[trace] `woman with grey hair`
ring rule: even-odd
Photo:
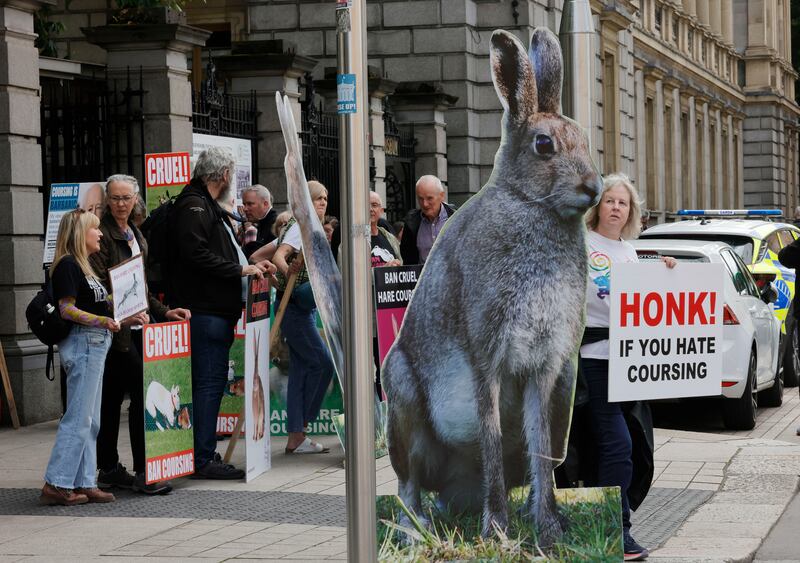
[[[98,482],[102,488],[121,487],[147,494],[164,494],[173,490],[169,483],[145,484],[144,408],[143,375],[141,347],[142,331],[137,329],[150,320],[146,311],[130,319],[114,336],[106,358],[103,376],[99,433],[97,437],[97,463],[99,471]],[[134,256],[141,254],[146,264],[148,243],[132,218],[139,195],[139,184],[134,176],[116,174],[109,177],[106,184],[106,208],[100,221],[101,239],[99,252],[91,255],[90,262],[99,279],[110,294],[111,288],[107,270]],[[120,462],[118,443],[121,407],[126,393],[130,398],[128,423],[135,476],[130,474]],[[159,321],[174,321],[187,319],[191,316],[188,310],[179,308],[170,310],[148,293],[149,312]]]
[[[613,174],[606,177],[598,203],[587,212],[585,219],[589,231],[587,239],[589,277],[586,290],[587,314],[586,323],[587,327],[580,350],[580,369],[588,391],[588,409],[598,457],[597,486],[619,486],[621,490],[624,549],[625,561],[645,559],[650,553],[631,537],[630,507],[628,491],[633,475],[633,450],[632,439],[620,404],[608,402],[609,356],[608,330],[610,317],[610,275],[613,264],[638,262],[636,251],[626,240],[636,238],[641,230],[641,205],[637,193],[630,180],[624,174]],[[675,267],[675,258],[664,257],[667,267]]]

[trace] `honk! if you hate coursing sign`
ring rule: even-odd
[[[650,264],[615,264],[611,272],[609,374],[609,402],[719,395],[721,389],[723,344],[724,268],[722,264],[699,264],[679,263],[673,270],[660,263]]]

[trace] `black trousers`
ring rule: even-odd
[[[132,343],[128,352],[109,350],[106,360],[103,380],[100,429],[97,440],[97,463],[99,470],[113,470],[119,461],[118,442],[121,408],[126,392],[130,398],[128,423],[133,461],[133,470],[137,473],[145,472],[143,365],[141,349],[141,330],[131,331]]]

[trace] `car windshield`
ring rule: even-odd
[[[710,233],[706,234],[697,233],[685,234],[669,233],[671,234],[660,234],[648,235],[645,231],[640,238],[653,239],[685,239],[711,241],[719,241],[729,244],[746,265],[753,263],[753,241],[750,237],[744,236],[714,234]]]

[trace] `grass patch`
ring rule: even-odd
[[[152,431],[146,432],[145,438],[146,444],[146,457],[148,459],[172,453],[193,449],[193,434],[192,429],[169,429],[164,431]]]
[[[621,506],[618,488],[557,490],[557,502],[560,511],[568,523],[564,536],[545,553],[538,545],[536,531],[527,519],[519,515],[519,510],[523,505],[528,491],[527,487],[512,490],[509,501],[509,528],[507,534],[500,537],[485,539],[481,537],[481,517],[477,514],[450,514],[436,509],[431,493],[423,496],[423,510],[432,522],[430,529],[423,528],[412,514],[412,529],[398,526],[399,518],[406,510],[397,496],[380,496],[377,500],[379,560],[388,561],[427,561],[470,560],[507,562],[533,559],[560,562],[583,561],[609,562],[622,560]],[[409,546],[401,540],[406,533],[415,540]]]
[[[155,380],[169,390],[175,385],[179,387],[180,408],[187,407],[191,415],[192,409],[191,357],[182,357],[144,363],[144,392],[146,398],[148,386]],[[151,458],[175,452],[193,449],[193,429],[180,429],[176,424],[175,428],[168,428],[166,423],[161,414],[157,413],[158,421],[165,430],[159,430],[153,417],[146,410],[145,415],[145,439],[146,457]]]

